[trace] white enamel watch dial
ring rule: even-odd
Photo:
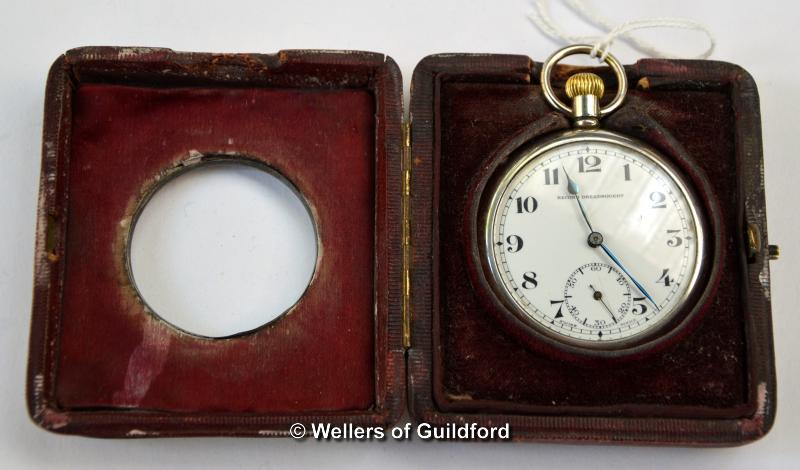
[[[518,317],[550,337],[570,344],[591,348],[622,347],[650,336],[681,311],[697,282],[703,256],[703,226],[696,200],[678,174],[655,152],[639,142],[608,132],[597,130],[570,131],[550,142],[523,151],[495,185],[485,219],[484,248],[493,288]]]

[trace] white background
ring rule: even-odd
[[[238,164],[198,165],[163,185],[147,203],[136,222],[130,245],[130,265],[132,277],[141,296],[152,310],[167,322],[192,334],[219,338],[254,330],[274,320],[292,307],[304,293],[314,272],[317,258],[317,239],[311,214],[301,199],[287,183],[262,169]]]
[[[26,416],[23,397],[31,293],[33,240],[39,167],[43,94],[47,69],[57,55],[69,48],[87,45],[159,46],[188,51],[239,52],[273,52],[283,48],[323,48],[372,50],[391,54],[403,70],[406,92],[413,67],[425,55],[438,52],[483,52],[528,54],[540,61],[558,46],[533,28],[524,15],[531,9],[528,0],[467,2],[463,1],[265,1],[58,1],[2,1],[0,8],[0,225],[0,466],[11,468],[67,467],[82,468],[172,468],[205,466],[246,468],[290,465],[411,468],[422,465],[463,468],[493,466],[627,468],[657,467],[756,468],[797,467],[800,456],[800,321],[797,317],[799,262],[794,239],[798,234],[796,181],[800,159],[797,154],[798,66],[796,40],[799,12],[796,2],[664,1],[597,1],[607,16],[619,21],[660,15],[685,16],[706,23],[717,35],[718,46],[713,58],[739,63],[754,75],[761,91],[770,241],[783,244],[783,258],[772,265],[773,308],[779,394],[777,420],[771,434],[755,444],[733,449],[682,449],[493,443],[423,443],[417,442],[339,443],[295,442],[289,439],[203,439],[99,440],[51,435],[33,426]],[[702,36],[664,31],[646,34],[685,53],[703,49]],[[554,8],[554,16],[576,33],[593,31],[562,8]],[[639,57],[636,53],[621,46],[615,50],[626,63]]]

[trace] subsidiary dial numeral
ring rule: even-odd
[[[518,252],[522,249],[524,244],[523,240],[520,236],[516,235],[509,235],[506,239],[506,241],[509,245],[507,249],[508,253],[513,253]]]
[[[600,157],[592,155],[593,156],[582,157],[578,157],[579,167],[579,173],[599,172],[601,171],[600,164],[601,166],[601,161]]]
[[[536,198],[530,196],[525,198],[521,197],[516,197],[517,214],[528,213],[532,213],[536,211],[538,207],[538,202]]]

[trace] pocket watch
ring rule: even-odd
[[[573,129],[548,138],[531,142],[515,151],[509,163],[497,170],[482,196],[478,232],[483,273],[492,293],[534,339],[577,353],[601,355],[637,351],[670,336],[696,312],[697,297],[709,284],[705,278],[710,260],[707,231],[710,227],[705,208],[681,170],[657,150],[636,139],[600,128],[600,119],[622,106],[628,88],[623,66],[610,54],[603,60],[613,69],[618,81],[616,96],[606,106],[600,107],[605,85],[599,75],[578,72],[567,79],[565,90],[573,105],[564,104],[554,93],[550,77],[554,65],[569,55],[590,53],[592,46],[576,45],[558,51],[544,63],[541,75],[542,91],[550,105],[572,117]]]

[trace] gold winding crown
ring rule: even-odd
[[[588,73],[584,72],[575,74],[569,77],[565,86],[567,97],[572,98],[582,95],[595,95],[598,99],[602,97],[604,93],[604,82],[599,76],[593,73]]]

